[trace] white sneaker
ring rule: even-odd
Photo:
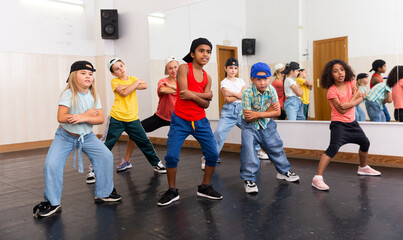
[[[205,159],[203,155],[201,158],[201,169],[204,170],[205,168]]]
[[[281,180],[285,180],[289,182],[295,182],[300,180],[298,179],[300,179],[298,175],[291,170],[290,170],[284,174],[277,173],[277,179]]]
[[[245,192],[248,193],[258,193],[258,188],[255,182],[254,181],[246,180],[245,182],[244,180],[244,184]]]
[[[159,161],[157,165],[153,167],[155,168],[153,169],[155,173],[156,172],[162,174],[166,174],[167,171],[165,166],[163,165],[162,161]]]
[[[262,150],[260,150],[257,155],[260,160],[269,160],[269,156]]]
[[[88,172],[88,173],[86,177],[86,183],[88,184],[92,184],[96,182],[96,180],[95,175],[93,171],[92,171]]]

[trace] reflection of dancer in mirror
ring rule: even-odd
[[[284,78],[284,74],[280,73],[284,70],[284,64],[280,63],[279,63],[274,66],[275,70],[273,74],[274,78],[274,79],[271,85],[275,88],[278,96],[279,101],[281,108],[281,115],[277,118],[280,120],[285,120],[286,118],[286,113],[284,109],[285,96],[284,93],[284,83],[283,85]]]
[[[286,112],[288,120],[305,120],[305,117],[302,112],[302,103],[301,98],[303,91],[299,87],[295,80],[295,79],[299,73],[300,68],[298,63],[294,62],[289,62],[291,63],[286,64],[285,69],[281,73],[285,74],[286,78],[284,81],[284,92],[287,99],[285,100],[284,104],[284,108]]]
[[[94,167],[95,173],[98,179],[95,189],[95,202],[100,202],[119,201],[122,197],[115,192],[113,181],[113,155],[108,149],[95,135],[92,131],[93,125],[102,124],[104,120],[99,97],[96,92],[93,73],[95,70],[92,64],[86,61],[77,61],[71,65],[69,77],[67,81],[67,85],[60,98],[57,117],[60,124],[56,132],[55,137],[49,149],[44,168],[44,181],[45,185],[44,196],[44,201],[34,207],[33,212],[35,217],[49,217],[61,211],[61,202],[63,183],[63,172],[66,160],[69,154],[74,150],[73,165],[75,168],[76,156],[75,152],[78,147],[78,166],[79,172],[83,172],[83,168],[82,151],[87,155]]]
[[[383,109],[386,108],[385,104],[387,103],[391,103],[392,101],[392,90],[388,85],[387,87],[386,82],[382,82],[377,84],[372,88],[370,90],[367,94],[365,98],[365,104],[367,111],[369,117],[371,121],[380,122],[386,122],[386,118],[385,113]]]
[[[320,190],[329,190],[329,186],[324,181],[323,174],[330,161],[338,152],[340,147],[348,143],[354,143],[359,145],[359,163],[357,174],[359,175],[378,176],[382,174],[367,165],[367,159],[370,142],[361,128],[355,118],[355,106],[362,102],[363,98],[362,94],[355,86],[354,74],[350,66],[341,60],[336,59],[327,63],[324,67],[320,81],[322,88],[328,89],[327,98],[331,106],[331,122],[330,127],[331,133],[331,137],[329,146],[321,158],[319,163],[317,172],[312,181],[312,186]]]
[[[297,77],[295,81],[296,81],[303,93],[301,97],[302,103],[302,111],[305,118],[306,119],[308,118],[309,108],[309,91],[312,90],[312,80],[307,80],[307,73],[306,69],[300,69]]]
[[[211,78],[203,69],[210,59],[212,47],[212,44],[205,38],[194,39],[191,45],[190,52],[182,59],[188,64],[183,64],[179,66],[177,81],[178,81],[177,100],[174,111],[171,117],[171,123],[167,141],[167,153],[165,159],[166,160],[168,184],[169,188],[157,203],[158,206],[166,206],[179,199],[179,193],[176,187],[176,181],[177,165],[179,161],[180,150],[183,143],[186,138],[191,135],[200,143],[202,151],[206,161],[205,169],[202,184],[198,186],[197,196],[212,199],[220,200],[224,197],[215,190],[210,183],[211,178],[215,170],[218,158],[216,142],[204,109],[208,108],[212,99],[211,84]]]
[[[365,102],[365,97],[368,91],[367,92],[367,87],[366,87],[369,81],[368,78],[368,74],[364,73],[361,73],[357,75],[356,82],[356,86],[363,95],[364,99],[363,101]],[[364,111],[360,106],[359,104],[355,106],[355,115],[356,121],[366,121],[366,116]]]
[[[395,66],[391,71],[388,76],[387,84],[391,89],[392,87],[392,96],[395,110],[394,111],[394,117],[396,121],[403,122],[403,66]]]
[[[291,166],[285,154],[283,147],[283,143],[277,131],[277,126],[272,118],[280,115],[280,108],[276,91],[270,84],[271,69],[266,63],[258,62],[252,66],[250,75],[252,86],[247,88],[242,95],[242,107],[243,109],[241,130],[241,152],[240,157],[241,163],[240,172],[240,176],[244,183],[245,193],[257,193],[258,189],[256,182],[256,176],[260,168],[260,161],[256,155],[255,145],[258,144],[267,152],[277,171],[277,179],[284,180],[291,182],[295,182],[299,180],[299,176],[291,170]]]
[[[110,116],[110,121],[105,142],[105,145],[111,150],[123,132],[124,130],[129,136],[130,140],[134,141],[152,166],[154,171],[160,173],[165,173],[166,171],[165,167],[160,160],[157,155],[139,120],[138,113],[138,107],[136,91],[148,88],[146,82],[133,76],[128,76],[126,66],[120,58],[112,58],[109,63],[109,70],[115,78],[111,80],[112,89],[115,96],[114,103],[111,110]],[[122,171],[132,166],[129,160],[123,158],[122,161],[116,169],[118,171]]]
[[[372,75],[370,83],[370,87],[371,89],[377,84],[383,82],[382,73],[386,73],[386,63],[384,60],[378,59],[372,63],[372,67],[370,71],[374,71],[376,72]],[[383,111],[385,115],[386,121],[387,122],[389,122],[391,118],[389,113],[385,105],[383,107]]]

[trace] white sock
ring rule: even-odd
[[[323,179],[323,176],[321,175],[316,175],[312,178],[315,179]]]

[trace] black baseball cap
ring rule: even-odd
[[[291,61],[291,62],[286,64],[284,70],[280,73],[284,74],[288,74],[291,70],[300,70],[299,64],[296,62]]]
[[[186,62],[189,63],[193,61],[193,58],[191,56],[191,52],[195,52],[195,49],[199,46],[203,44],[210,46],[212,50],[212,45],[210,41],[205,38],[200,38],[193,40],[191,45],[189,53],[182,59]]]
[[[365,73],[361,73],[357,75],[356,79],[358,80],[363,78],[367,78],[368,76],[369,75]]]
[[[239,66],[238,60],[236,58],[232,57],[228,59],[227,60],[225,64],[225,67],[232,66]]]
[[[75,72],[73,71],[84,70],[89,70],[93,72],[97,71],[96,70],[90,62],[83,60],[81,61],[77,61],[72,64],[70,69],[70,73]],[[69,78],[68,76],[66,83],[68,82]]]

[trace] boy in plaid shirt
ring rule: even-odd
[[[276,90],[269,83],[270,81],[271,71],[269,67],[266,63],[258,62],[251,67],[251,78],[252,86],[247,88],[242,95],[242,106],[243,110],[241,127],[242,131],[241,142],[241,160],[240,175],[244,183],[246,193],[257,193],[258,189],[256,183],[256,175],[260,166],[260,161],[255,150],[254,145],[259,144],[268,155],[270,159],[274,164],[278,172],[277,179],[285,180],[289,182],[295,182],[299,180],[299,176],[291,171],[291,166],[285,154],[283,147],[283,143],[276,129],[277,125],[272,118],[280,115],[280,107]]]

